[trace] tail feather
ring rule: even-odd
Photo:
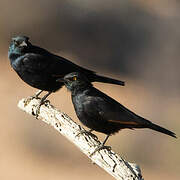
[[[175,138],[177,138],[175,133],[166,129],[162,127],[157,125],[150,122],[148,126],[148,128],[149,128],[156,131],[166,134]]]
[[[95,74],[95,77],[93,77],[93,81],[107,83],[114,84],[118,85],[125,86],[125,82],[123,81],[118,80],[107,77],[102,76],[98,75]]]

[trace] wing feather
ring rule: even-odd
[[[142,118],[126,108],[118,102],[113,99],[105,94],[94,88],[94,90],[92,93],[92,95],[87,97],[90,100],[87,100],[89,104],[88,107],[86,104],[86,107],[91,114],[92,112],[92,115],[99,116],[103,119],[110,122],[115,123],[127,125],[138,125],[142,122]],[[97,108],[92,108],[92,107],[96,107]],[[89,109],[93,109],[92,111]],[[96,111],[93,110],[96,109]]]

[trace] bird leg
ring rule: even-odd
[[[34,94],[36,95],[31,96],[32,99],[36,98],[37,100],[39,97],[39,96],[43,91],[44,90],[39,90],[39,91]]]
[[[48,101],[49,100],[46,100],[48,96],[53,92],[49,91],[45,96],[44,95],[40,101],[40,103],[37,108],[36,113],[36,119],[37,119],[40,112],[40,109],[41,105]],[[42,92],[39,91],[35,94],[38,96],[43,92],[41,91]]]
[[[36,98],[40,97],[38,96],[44,91],[42,90],[38,90],[40,91],[36,92],[35,97]]]
[[[90,154],[90,157],[96,153],[96,152],[102,150],[100,149],[104,149],[111,150],[111,147],[109,146],[104,146],[110,135],[107,135],[104,141],[103,140],[103,144],[102,142],[99,147],[96,149],[95,150],[95,151]]]
[[[98,139],[98,137],[90,132],[94,131],[92,130],[94,129],[89,129],[91,130],[87,131],[83,129],[84,130],[79,131],[81,132],[77,134],[76,137],[80,135],[80,134],[84,134],[92,136],[94,139]],[[81,127],[80,128],[81,130]]]

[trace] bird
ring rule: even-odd
[[[72,102],[77,116],[83,125],[84,125],[90,129],[90,133],[94,131],[100,132],[106,134],[106,137],[102,144],[91,154],[93,154],[97,151],[105,147],[104,145],[110,136],[116,133],[121,130],[126,128],[130,129],[147,128],[157,131],[176,138],[176,134],[160,126],[155,124],[150,121],[145,119],[146,118],[141,117],[128,109],[118,102],[104,93],[94,87],[87,77],[83,74],[78,72],[72,72],[61,78],[56,81],[60,82],[64,82],[65,86],[71,93]]]
[[[38,98],[43,91],[47,91],[47,93],[41,100],[41,105],[49,95],[53,92],[55,92],[60,89],[63,85],[63,83],[57,82],[56,79],[63,77],[67,74],[75,71],[80,72],[86,75],[90,82],[100,82],[114,84],[124,86],[125,82],[95,74],[95,72],[82,67],[60,56],[58,56],[40,47],[34,45],[29,42],[29,37],[25,36],[17,36],[12,38],[9,48],[8,55],[9,60],[12,67],[23,81],[29,85],[40,90],[36,94],[34,97]]]

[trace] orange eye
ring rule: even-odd
[[[73,78],[73,81],[76,81],[77,79],[77,77],[75,75]]]

